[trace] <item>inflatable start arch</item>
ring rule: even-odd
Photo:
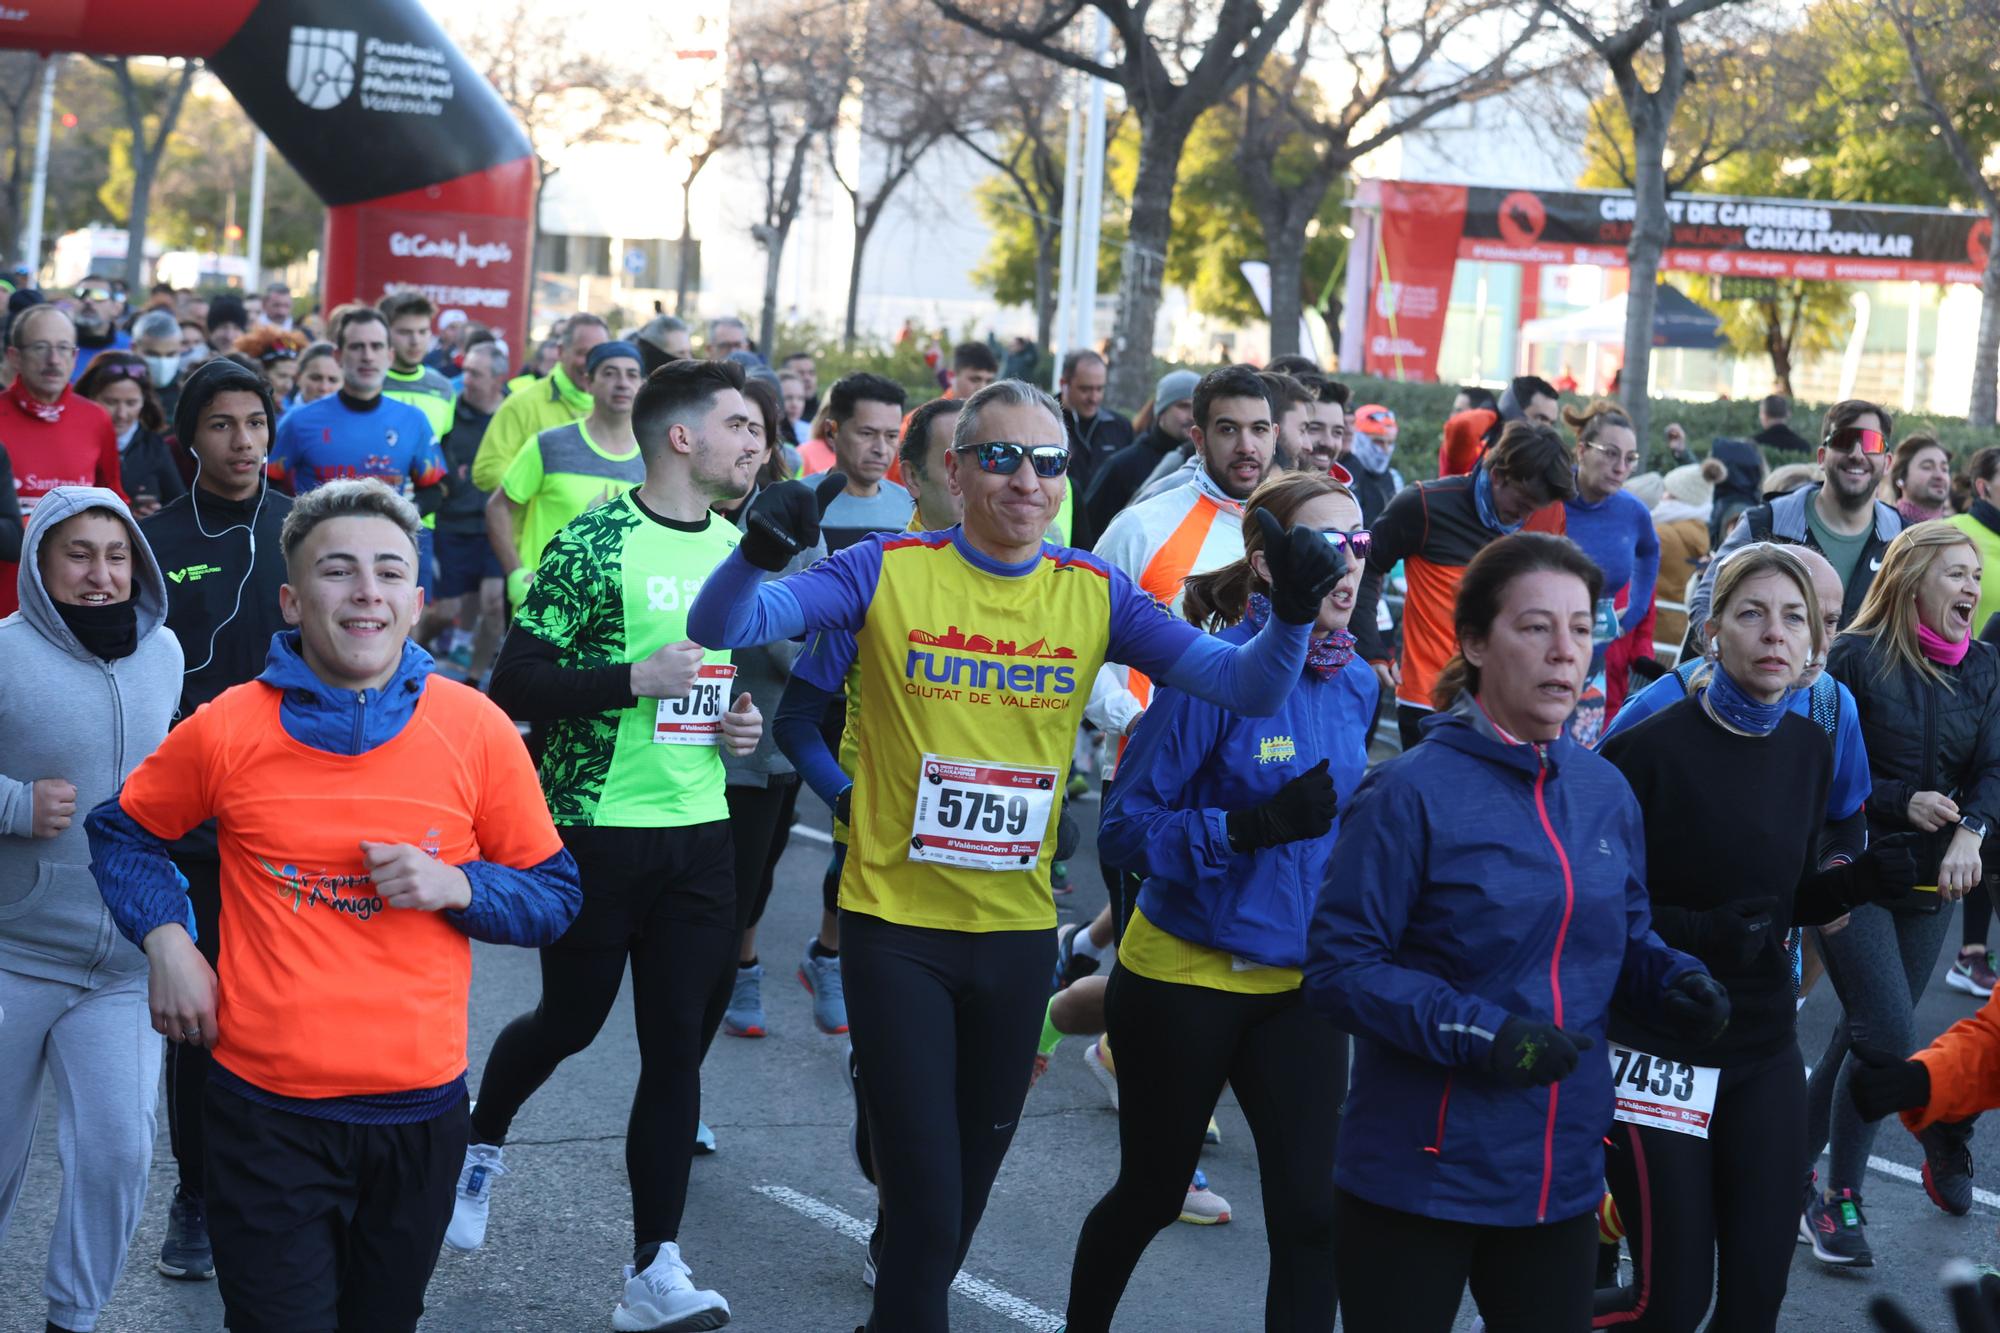
[[[416,286],[426,291],[441,311],[455,309],[501,333],[517,355],[524,351],[536,167],[531,146],[519,123],[416,0],[0,0],[0,48],[113,56],[176,56],[202,59],[329,209],[323,250],[322,307],[356,299],[374,301],[393,288]]]

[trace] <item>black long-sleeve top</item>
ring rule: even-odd
[[[1835,765],[1827,731],[1806,717],[1788,712],[1769,736],[1745,736],[1729,730],[1710,717],[1695,694],[1605,742],[1602,753],[1624,774],[1640,804],[1646,832],[1646,877],[1656,929],[1665,943],[1698,956],[1731,994],[1730,1026],[1709,1047],[1689,1047],[1628,1011],[1613,1008],[1611,1039],[1658,1056],[1709,1066],[1727,1066],[1765,1058],[1794,1040],[1795,1002],[1784,938],[1793,925],[1821,924],[1849,911],[1838,877],[1822,879],[1819,867],[1837,859],[1853,860],[1863,851],[1860,818],[1829,826],[1825,811]],[[1777,899],[1765,945],[1746,969],[1724,962],[1704,948],[1704,913],[1758,897]]]

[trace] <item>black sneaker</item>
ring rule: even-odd
[[[1852,1190],[1843,1190],[1829,1200],[1816,1195],[1808,1204],[1805,1216],[1815,1257],[1825,1264],[1847,1267],[1873,1267],[1873,1255],[1866,1238],[1861,1196]]]
[[[1812,1206],[1819,1197],[1816,1171],[1810,1171],[1804,1187],[1804,1194],[1798,1228],[1797,1240],[1799,1244],[1812,1244],[1813,1233],[1810,1221]]]
[[[862,1275],[863,1284],[872,1290],[876,1285],[881,1243],[881,1224],[879,1215],[869,1237],[866,1247]]]
[[[1100,959],[1074,951],[1074,943],[1079,933],[1088,930],[1088,924],[1069,923],[1059,928],[1057,939],[1057,955],[1052,984],[1052,990],[1061,991],[1082,978],[1095,974],[1100,966]]]
[[[164,1276],[178,1280],[196,1281],[213,1279],[215,1275],[211,1245],[206,1226],[203,1200],[184,1191],[177,1185],[170,1208],[166,1238],[155,1267]]]
[[[854,1116],[850,1125],[850,1149],[858,1171],[870,1185],[876,1184],[866,1116],[865,1104],[862,1100],[858,1062],[850,1044],[847,1054],[846,1069],[850,1091],[854,1104]]]
[[[1952,1216],[1963,1216],[1969,1213],[1973,1202],[1973,1163],[1968,1144],[1973,1130],[1972,1122],[1938,1122],[1917,1135],[1926,1155],[1921,1175],[1925,1191],[1937,1206]]]

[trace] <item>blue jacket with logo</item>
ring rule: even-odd
[[[1313,921],[1304,988],[1309,1002],[1355,1036],[1356,1050],[1335,1172],[1340,1187],[1379,1205],[1445,1220],[1509,1227],[1565,1220],[1594,1209],[1604,1193],[1602,1141],[1612,1122],[1613,1093],[1604,1041],[1612,1000],[1651,1014],[1671,982],[1702,965],[1665,945],[1653,931],[1644,879],[1644,834],[1639,808],[1624,779],[1609,762],[1563,738],[1546,745],[1508,744],[1456,709],[1425,720],[1423,744],[1371,772],[1350,802]],[[1510,1014],[1549,1021],[1595,1041],[1572,1076],[1548,1088],[1516,1089],[1485,1071],[1493,1038]]]
[[[1248,719],[1169,686],[1161,690],[1129,742],[1103,813],[1098,846],[1106,860],[1145,875],[1138,902],[1150,922],[1174,936],[1268,966],[1297,967],[1303,963],[1312,904],[1334,843],[1333,835],[1240,854],[1230,850],[1225,815],[1260,804],[1325,758],[1343,806],[1366,772],[1368,739],[1374,722],[1380,686],[1372,671],[1359,659],[1325,679],[1309,668],[1276,715]],[[1217,636],[1231,643],[1248,642],[1252,631],[1240,623]]]

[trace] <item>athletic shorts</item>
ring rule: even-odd
[[[437,569],[434,596],[439,599],[448,599],[477,594],[482,579],[504,579],[504,572],[483,530],[452,531],[439,528],[434,535]]]

